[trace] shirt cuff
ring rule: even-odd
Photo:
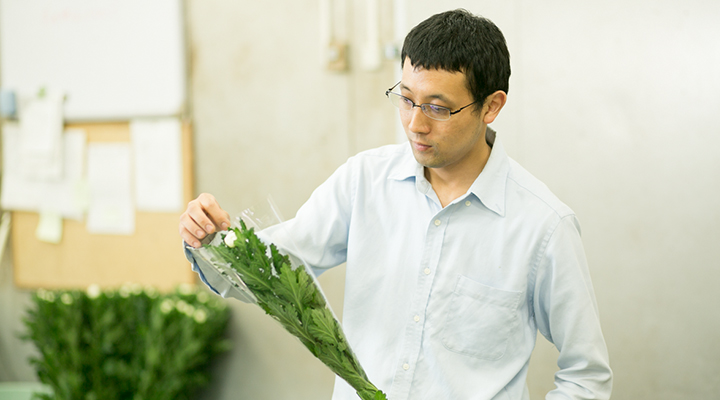
[[[192,266],[192,270],[198,274],[202,282],[216,294],[220,295],[220,293],[209,283],[204,274],[202,270],[201,270],[192,254],[188,248],[188,245],[183,241],[183,246],[184,252],[186,259],[190,262]]]

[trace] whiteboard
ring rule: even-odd
[[[35,94],[42,88],[63,91],[67,96],[65,104],[65,118],[70,121],[97,120],[120,120],[141,117],[177,115],[184,111],[186,90],[184,34],[182,0],[0,0],[0,82],[4,88],[25,96]]]

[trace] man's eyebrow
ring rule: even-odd
[[[441,94],[432,94],[428,96],[431,99],[437,99],[444,102],[451,104],[454,103],[448,99],[445,95]],[[399,86],[401,90],[405,90],[413,94],[412,90],[401,82]]]

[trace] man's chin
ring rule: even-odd
[[[426,168],[438,168],[443,166],[442,163],[438,162],[434,157],[430,157],[416,154],[417,153],[413,153],[415,160],[421,165]]]

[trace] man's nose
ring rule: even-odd
[[[420,106],[415,106],[411,111],[410,119],[408,127],[412,132],[419,133],[428,133],[430,124],[430,118],[425,115]]]

